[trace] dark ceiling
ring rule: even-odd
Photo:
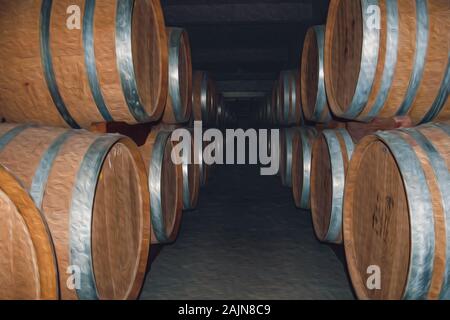
[[[281,70],[298,68],[303,40],[308,27],[325,22],[329,0],[171,0],[161,0],[165,14],[167,26],[177,26],[186,28],[190,36],[194,69],[210,71],[217,81],[219,88],[227,98],[249,98],[261,96],[270,91],[275,80]]]

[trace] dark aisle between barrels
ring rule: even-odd
[[[343,253],[337,249],[319,243],[314,236],[310,214],[295,208],[290,189],[282,187],[278,177],[261,177],[257,166],[222,166],[216,167],[208,185],[202,190],[198,210],[184,213],[183,222],[178,240],[175,244],[162,248],[153,261],[140,298],[161,300],[170,299],[324,299],[353,299],[352,289],[346,273]]]

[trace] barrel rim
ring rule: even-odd
[[[4,166],[0,164],[0,179],[2,182],[0,188],[13,202],[21,215],[28,230],[34,229],[29,233],[36,255],[39,273],[39,299],[54,300],[59,299],[60,295],[58,273],[55,248],[53,242],[46,219],[42,213],[35,205],[30,195],[22,185],[20,181]]]
[[[150,207],[153,230],[156,240],[160,243],[171,243],[175,241],[179,231],[181,223],[183,202],[182,197],[182,183],[176,182],[176,195],[175,212],[169,212],[175,215],[171,226],[167,226],[164,219],[165,213],[162,205],[163,193],[162,187],[164,156],[165,152],[168,145],[173,146],[172,142],[170,141],[172,132],[167,130],[159,130],[161,131],[152,132],[150,136],[155,138],[151,154],[151,161],[149,165],[148,184],[150,192]],[[183,175],[182,170],[182,165],[173,165],[176,172],[176,179]],[[170,235],[168,232],[170,229]]]

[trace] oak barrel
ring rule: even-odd
[[[170,124],[185,123],[190,119],[192,111],[192,72],[191,51],[188,33],[184,29],[178,28],[167,28],[167,33],[169,49],[169,84],[167,100],[163,117],[163,121]]]
[[[330,2],[325,41],[325,80],[330,106],[336,116],[349,119],[368,121],[376,117],[389,117],[409,115],[414,123],[427,122],[436,119],[450,119],[450,102],[448,98],[448,90],[450,83],[450,54],[448,38],[450,31],[450,7],[447,0],[419,0],[415,1],[405,0],[360,0],[354,1],[338,0]]]
[[[59,283],[62,299],[136,299],[143,283],[149,248],[150,226],[148,191],[145,167],[136,145],[129,139],[119,135],[98,135],[87,132],[54,128],[36,127],[28,125],[0,124],[0,163],[10,169],[30,193],[37,207],[44,215],[54,242],[59,274]]]
[[[217,114],[218,96],[218,91],[216,81],[210,76],[209,75],[208,89],[209,87],[211,101],[210,102],[210,111],[208,115],[207,122],[207,126],[210,127],[214,127]]]
[[[311,178],[311,169],[312,147],[317,133],[316,129],[309,127],[296,128],[294,134],[292,152],[292,180],[294,201],[297,207],[303,209],[311,209],[310,200]]]
[[[272,89],[272,97],[271,95],[272,100],[271,107],[272,105],[271,111],[272,125],[277,125],[280,121],[279,117],[279,113],[278,111],[280,107],[280,97],[279,86],[279,82],[280,81],[276,80]]]
[[[302,120],[301,101],[300,92],[299,75],[297,71],[289,70],[287,71],[282,71],[280,74],[280,78],[278,84],[278,89],[279,91],[277,97],[278,101],[277,108],[277,112],[278,124],[282,126],[289,126],[293,125],[300,124]]]
[[[293,147],[293,143],[294,133],[297,128],[282,128],[280,134],[280,143],[279,150],[280,158],[279,156],[280,165],[279,172],[281,180],[283,186],[288,187],[292,187],[292,167]]]
[[[167,39],[163,14],[159,0],[92,1],[80,0],[32,0],[16,1],[0,0],[0,27],[0,70],[0,115],[10,122],[28,122],[61,127],[88,128],[92,123],[117,121],[131,124],[156,121],[161,117],[167,97],[168,69]]]
[[[44,217],[36,207],[31,197],[18,180],[4,167],[0,164],[0,218],[2,222],[0,226],[0,252],[1,256],[0,267],[0,300],[42,300],[58,299],[59,295],[58,275],[53,242]]]
[[[332,119],[328,104],[325,87],[324,72],[324,52],[325,30],[325,26],[321,25],[312,27],[308,29],[304,43],[301,61],[301,69],[300,73],[301,79],[300,83],[301,89],[301,94],[302,108],[305,119],[313,122],[326,123]]]
[[[352,156],[354,144],[350,135],[345,129],[339,129],[335,130],[323,130],[317,137],[313,145],[311,165],[311,204],[312,218],[315,232],[317,237],[320,241],[332,243],[342,243],[342,215],[345,179],[348,169],[349,162]]]
[[[366,137],[358,144],[350,164],[345,194],[343,227],[345,248],[350,276],[357,295],[360,299],[450,299],[450,153],[450,124],[428,124],[417,128],[380,132]],[[381,272],[380,284],[379,290],[368,290],[366,284],[369,276],[367,271],[370,266],[377,266]]]
[[[183,129],[172,132],[172,140],[175,140],[175,147],[179,153],[179,157],[183,161],[182,165],[183,175],[183,210],[192,210],[196,208],[198,202],[200,185],[200,171],[201,167],[197,160],[198,160],[195,150],[194,132],[193,129]],[[190,141],[188,150],[182,149],[181,152],[178,146],[184,147],[184,141]]]
[[[171,131],[167,130],[152,130],[144,145],[140,147],[140,150],[148,171],[148,182],[150,193],[151,218],[153,231],[151,239],[152,243],[171,243],[175,241],[179,230],[182,216],[183,202],[183,172],[182,163],[176,165],[172,160],[172,153],[174,144],[171,140]]]
[[[193,121],[202,121],[204,126],[206,127],[210,114],[212,106],[211,87],[208,73],[203,71],[195,71],[193,78],[193,94],[192,99],[193,117]]]

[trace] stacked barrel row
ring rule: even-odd
[[[193,152],[192,125],[196,119],[210,126],[225,123],[229,116],[214,82],[208,72],[193,72],[188,33],[183,29],[166,27],[160,1],[101,1],[69,0],[9,1],[0,0],[0,116],[3,120],[0,126],[0,214],[3,219],[0,236],[2,259],[0,266],[0,297],[7,299],[132,299],[138,298],[146,272],[150,245],[158,243],[165,244],[175,241],[181,223],[182,211],[196,208],[201,185],[207,182],[201,155]],[[172,141],[173,129],[186,128],[187,138],[191,138],[191,148],[179,154],[183,161],[174,162],[171,157],[176,143]],[[115,124],[132,127],[126,135],[143,137],[141,142],[119,134]]]
[[[305,39],[299,75],[301,103],[305,124],[301,126],[284,121],[283,112],[291,108],[280,109],[282,94],[276,89],[258,113],[261,124],[270,127],[283,127],[280,132],[280,175],[283,185],[292,188],[296,207],[311,211],[314,230],[318,240],[327,243],[344,244],[350,276],[358,297],[364,299],[449,299],[450,256],[448,235],[450,226],[449,197],[450,139],[449,135],[450,49],[448,45],[448,35],[450,31],[450,8],[445,0],[402,1],[351,1],[337,0],[330,2],[327,24],[310,28]],[[367,284],[370,276],[379,269],[382,283],[372,291]]]

